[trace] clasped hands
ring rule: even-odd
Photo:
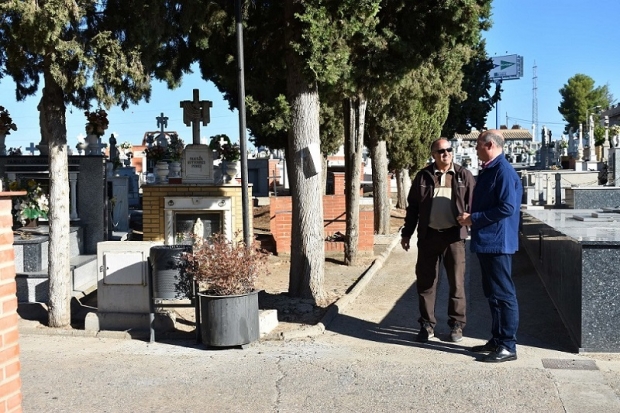
[[[463,213],[457,216],[457,222],[462,226],[471,226],[472,224],[471,218],[471,214],[467,213],[468,212],[463,212]]]

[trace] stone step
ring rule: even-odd
[[[97,255],[79,255],[70,259],[70,268],[72,287],[72,297],[80,298],[96,290],[97,286]],[[16,272],[17,298],[19,303],[30,302],[47,302],[49,298],[49,278],[47,270]]]

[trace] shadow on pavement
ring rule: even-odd
[[[397,247],[387,261],[385,267],[381,269],[357,300],[363,300],[355,315],[339,314],[327,327],[328,331],[365,340],[409,346],[432,348],[446,352],[462,353],[467,347],[449,341],[449,329],[447,316],[448,284],[444,272],[440,276],[437,293],[435,338],[423,344],[414,341],[419,330],[418,317],[418,300],[415,281],[406,281],[414,279],[415,258],[403,258],[403,253]],[[513,258],[513,277],[517,290],[520,312],[520,324],[517,336],[517,344],[565,352],[576,352],[577,350],[525,251],[519,251]],[[478,260],[475,254],[468,253],[466,280],[467,302],[467,324],[463,332],[466,337],[479,339],[482,343],[490,338],[490,314],[487,302],[483,294]],[[398,284],[394,292],[400,296],[379,322],[367,321],[373,317],[365,315],[372,307],[379,308],[384,304],[377,296],[372,296],[375,288],[395,288],[393,284]],[[390,264],[390,261],[401,261],[407,259],[408,263]],[[410,277],[396,273],[410,272]],[[365,314],[358,318],[357,313]],[[474,355],[468,351],[466,355]]]

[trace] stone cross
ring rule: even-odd
[[[36,148],[34,144],[34,143],[31,142],[29,147],[28,147],[24,149],[28,151],[32,154],[30,155],[34,155],[34,150],[35,152]]]
[[[207,126],[210,121],[210,109],[212,106],[212,101],[199,101],[199,89],[193,89],[193,101],[181,101],[180,106],[183,110],[183,122],[188,126],[192,125],[192,136],[193,144],[198,145],[200,144],[200,122],[203,121],[203,126]]]

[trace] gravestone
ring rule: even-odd
[[[128,180],[127,185],[127,198],[129,208],[138,207],[140,204],[140,194],[139,177],[136,172],[136,167],[120,167],[115,170],[115,175],[121,177],[127,177]]]
[[[105,158],[97,156],[69,156],[68,160],[70,191],[70,217],[73,225],[84,227],[84,254],[96,254],[98,242],[105,240],[107,236],[106,212],[105,167]],[[16,156],[12,157],[0,157],[0,174],[12,180],[17,178],[34,179],[42,184],[44,188],[49,188],[49,166],[47,157],[29,156]]]
[[[213,106],[211,101],[199,101],[199,89],[193,89],[193,101],[183,101],[179,104],[183,110],[183,121],[188,126],[192,125],[192,144],[187,144],[184,150],[182,172],[182,183],[197,183],[210,184],[214,183],[213,156],[213,151],[206,145],[200,144],[200,121],[206,127],[210,121],[209,109]]]

